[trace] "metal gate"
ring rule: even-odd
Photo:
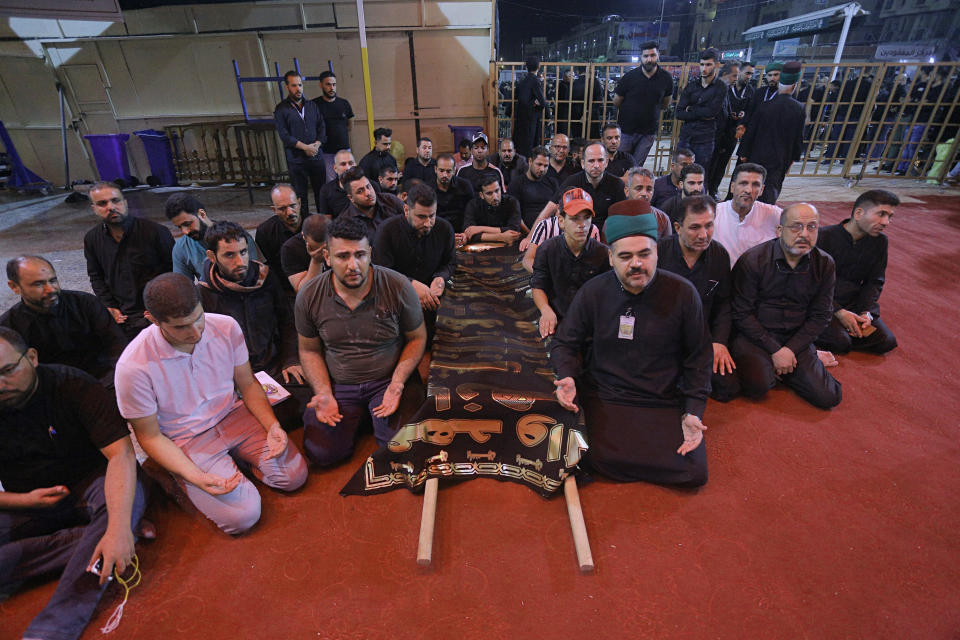
[[[790,176],[834,176],[846,178],[849,184],[870,177],[920,179],[941,183],[956,160],[960,142],[960,80],[957,76],[960,63],[931,64],[847,63],[843,64],[803,64],[801,85],[796,96],[804,104],[807,114],[803,158],[792,165]],[[565,133],[572,139],[598,140],[603,123],[616,120],[617,110],[612,101],[617,81],[636,63],[568,63],[544,62],[540,70],[547,104],[542,115],[541,140],[547,144],[555,133]],[[498,138],[511,137],[516,83],[526,72],[522,62],[497,62],[496,67],[496,129]],[[648,167],[658,174],[668,170],[670,152],[675,147],[680,125],[671,106],[662,115],[657,140],[648,157]],[[660,63],[674,79],[674,105],[685,84],[700,77],[697,63]],[[753,82],[764,82],[764,66],[757,66]]]

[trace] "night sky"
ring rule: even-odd
[[[606,15],[617,14],[628,20],[633,19],[651,21],[660,18],[661,0],[591,0],[587,2],[579,0],[498,0],[501,34],[500,42],[501,56],[506,60],[518,60],[520,55],[520,44],[535,36],[545,36],[550,41],[557,40],[582,21],[587,24],[597,22]],[[670,13],[677,13],[681,4],[686,9],[689,5],[687,0],[665,0],[665,18],[669,19]]]

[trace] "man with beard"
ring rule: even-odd
[[[326,130],[326,140],[322,146],[325,159],[330,159],[327,166],[328,176],[333,175],[333,168],[329,163],[337,152],[350,149],[350,135],[354,113],[348,100],[337,96],[337,80],[333,72],[328,70],[321,73],[319,79],[321,90],[321,96],[312,100],[317,106],[325,124]]]
[[[717,52],[713,49],[708,49],[700,53],[700,78],[690,80],[679,97],[675,116],[683,122],[678,139],[678,146],[692,149],[698,162],[705,167],[710,166],[716,137],[717,122],[722,118],[722,107],[727,85],[718,79]]]
[[[527,159],[523,156],[517,153],[514,143],[511,139],[507,138],[500,141],[498,152],[494,154],[490,158],[490,163],[500,169],[504,179],[505,189],[509,189],[510,182],[518,175],[523,175],[527,170]]]
[[[0,480],[5,491],[0,492],[0,591],[9,595],[26,580],[59,572],[59,581],[51,599],[23,633],[23,638],[79,638],[92,616],[116,569],[121,575],[136,557],[134,529],[146,508],[146,492],[138,477],[136,459],[126,426],[111,395],[90,376],[73,367],[39,363],[36,350],[28,347],[21,336],[9,328],[0,327],[0,428],[4,434],[0,442]],[[13,632],[9,619],[4,625],[10,638]]]
[[[397,196],[387,193],[377,193],[372,184],[360,167],[354,167],[344,174],[342,181],[351,203],[349,207],[341,213],[342,217],[355,217],[361,221],[367,229],[371,244],[376,236],[377,230],[381,224],[392,216],[401,215],[403,211],[403,204]]]
[[[764,73],[765,73],[763,86],[757,89],[754,93],[746,115],[745,130],[748,130],[754,113],[760,105],[775,98],[779,91],[779,85],[780,75],[784,66],[782,62],[776,61],[765,67]]]
[[[883,354],[897,347],[896,337],[880,318],[879,299],[884,282],[887,263],[888,239],[883,232],[891,220],[900,201],[894,193],[883,190],[870,190],[860,195],[854,203],[851,217],[838,224],[825,227],[820,231],[817,246],[833,258],[836,266],[837,282],[833,306],[835,310],[830,324],[816,340],[819,347],[835,352],[845,353],[853,349]]]
[[[326,183],[321,191],[321,196],[319,212],[331,218],[335,218],[350,206],[350,200],[342,182],[344,174],[350,169],[357,166],[353,154],[348,150],[340,150],[334,157],[334,171],[336,178]],[[375,190],[379,191],[379,180],[371,183]]]
[[[214,313],[232,317],[240,326],[249,355],[250,365],[255,372],[264,371],[290,391],[297,402],[285,401],[276,406],[275,412],[282,426],[289,430],[300,426],[300,420],[311,394],[305,384],[298,357],[296,332],[291,303],[281,287],[281,276],[275,273],[266,265],[250,258],[246,239],[240,226],[232,222],[217,222],[206,232],[207,258],[199,287],[201,304],[206,313]]]
[[[281,249],[284,243],[290,238],[300,232],[303,221],[300,214],[300,201],[291,185],[281,183],[276,185],[271,192],[272,209],[275,214],[257,226],[256,237],[264,262],[273,270],[278,273],[282,273]],[[293,297],[293,287],[287,281],[283,287],[289,296]]]
[[[374,148],[361,159],[358,165],[364,172],[371,182],[377,182],[380,174],[381,169],[385,166],[391,166],[396,172],[398,168],[396,160],[390,152],[392,140],[392,130],[380,127],[373,131],[373,135],[375,143]]]
[[[495,176],[487,176],[481,184],[479,196],[475,198],[468,204],[464,214],[464,231],[460,242],[480,242],[478,241],[513,243],[520,239],[522,222],[518,200],[508,194],[502,194],[500,183]]]
[[[552,343],[549,355],[556,374],[557,399],[562,406],[577,413],[582,406],[590,446],[583,463],[598,473],[618,481],[642,481],[690,487],[703,485],[708,479],[702,420],[708,394],[712,351],[698,293],[685,278],[657,268],[657,243],[656,220],[652,215],[635,216],[611,216],[607,222],[611,271],[591,279],[579,289]]]
[[[667,200],[680,192],[680,179],[682,168],[696,161],[694,153],[688,149],[680,147],[674,150],[670,167],[670,172],[656,179],[654,183],[653,194],[650,200],[651,206],[660,207]]]
[[[409,377],[419,381],[415,371],[425,351],[426,335],[420,301],[410,279],[392,270],[371,264],[371,248],[365,227],[354,217],[341,216],[328,225],[325,255],[331,270],[303,285],[298,295],[295,310],[301,363],[314,395],[304,415],[304,448],[309,459],[316,464],[330,465],[349,457],[353,451],[356,433],[362,419],[369,415],[378,444],[384,445],[397,429],[388,419],[396,412]]]
[[[767,171],[762,166],[751,163],[743,163],[735,167],[731,181],[732,198],[717,205],[714,240],[722,244],[729,254],[732,267],[743,253],[752,247],[776,237],[781,213],[781,207],[757,201],[763,190]]]
[[[571,148],[568,136],[559,132],[553,136],[549,146],[550,155],[549,164],[546,175],[561,183],[567,178],[578,173],[578,166],[569,162],[568,158]]]
[[[501,169],[489,163],[487,155],[488,151],[488,138],[483,132],[479,132],[473,137],[472,148],[472,163],[457,170],[457,176],[469,182],[473,187],[475,193],[479,192],[483,181],[489,177],[497,177],[500,184],[501,190],[505,190],[505,183]]]
[[[643,215],[652,213],[656,216],[658,237],[662,238],[672,234],[672,223],[669,216],[661,209],[651,206],[649,203],[654,192],[654,178],[652,172],[645,168],[637,166],[630,169],[623,177],[626,200],[611,205],[608,211],[608,215]]]
[[[549,164],[549,153],[545,147],[539,146],[532,150],[529,162],[524,173],[515,176],[507,192],[517,199],[520,205],[522,220],[527,230],[532,229],[535,220],[546,204],[554,194],[559,186],[554,179],[546,175]]]
[[[737,144],[736,129],[740,116],[736,90],[739,82],[740,65],[733,63],[725,63],[720,71],[720,78],[727,88],[724,94],[722,113],[716,124],[716,141],[713,155],[710,166],[705,167],[707,171],[705,192],[716,200],[716,193],[725,174],[732,153]]]
[[[456,268],[455,232],[449,222],[437,216],[437,197],[432,188],[425,184],[418,184],[409,190],[404,207],[404,215],[391,218],[380,226],[374,246],[372,259],[374,264],[394,270],[409,278],[419,298],[423,310],[429,344],[434,334],[437,311],[447,282],[452,276]]]
[[[320,147],[326,139],[325,123],[317,104],[304,98],[302,77],[296,71],[289,71],[283,76],[288,96],[274,108],[274,122],[285,152],[291,183],[302,203],[304,215],[309,215],[309,195],[308,186],[312,187],[315,200],[319,205],[319,193],[327,178],[325,161]]]
[[[414,177],[419,178],[428,184],[432,184],[436,178],[436,160],[433,159],[433,144],[431,139],[426,137],[422,137],[418,140],[418,144],[416,157],[406,159],[403,169],[403,175],[404,179]]]
[[[53,265],[43,257],[26,255],[9,260],[6,266],[8,285],[21,299],[0,317],[0,324],[15,331],[25,339],[28,346],[37,351],[39,361],[44,364],[59,364],[77,368],[98,379],[106,387],[112,390],[114,367],[126,344],[124,335],[107,310],[96,297],[88,293],[61,289]]]
[[[681,171],[681,191],[667,200],[661,205],[663,210],[671,220],[671,224],[677,221],[681,216],[683,212],[681,203],[684,199],[704,192],[705,177],[705,170],[699,163],[693,163],[684,167]]]
[[[606,246],[591,236],[593,214],[591,196],[581,189],[575,188],[564,193],[559,219],[562,235],[555,236],[544,242],[542,248],[537,251],[530,283],[533,300],[541,314],[538,325],[541,339],[553,335],[566,313],[576,293],[587,280],[609,269],[609,264]]]
[[[606,172],[617,177],[621,177],[631,168],[636,166],[636,162],[632,156],[620,150],[621,140],[621,133],[620,126],[615,123],[607,123],[603,128],[601,134],[601,140],[608,154],[609,158]]]
[[[733,272],[732,316],[737,332],[731,351],[739,373],[742,392],[750,398],[761,399],[779,380],[817,408],[828,409],[839,404],[842,398],[841,384],[829,374],[817,354],[814,342],[828,326],[832,318],[834,287],[836,278],[834,260],[816,246],[820,217],[814,206],[799,202],[782,211],[776,237],[745,252],[736,263]]]
[[[257,488],[238,468],[234,458],[240,459],[253,476],[268,486],[283,491],[294,491],[305,483],[308,467],[278,422],[260,383],[253,374],[246,344],[239,324],[232,317],[204,312],[197,287],[184,276],[168,272],[150,281],[143,293],[151,325],[127,346],[117,365],[115,382],[120,413],[131,425],[142,448],[155,461],[172,474],[194,506],[227,534],[240,534],[250,529],[261,517],[261,501]]]
[[[682,203],[682,213],[674,225],[675,235],[658,239],[658,268],[684,277],[693,284],[700,297],[703,313],[712,342],[713,359],[711,383],[711,397],[722,402],[730,401],[739,391],[739,383],[736,373],[736,366],[729,352],[732,323],[730,307],[731,284],[729,255],[720,243],[712,242],[716,203],[708,196],[698,195],[685,198]]]
[[[473,186],[467,181],[456,176],[455,171],[456,162],[453,156],[449,154],[441,154],[437,160],[435,185],[438,201],[438,217],[447,220],[452,226],[456,233],[462,233],[465,209],[474,197]]]
[[[673,82],[671,75],[658,66],[659,56],[658,43],[650,41],[641,46],[641,67],[632,69],[622,76],[616,87],[613,104],[619,108],[617,121],[622,128],[621,150],[632,156],[638,166],[643,166],[650,150],[656,140],[660,122],[660,112],[668,107],[672,98]]]
[[[142,217],[128,215],[127,202],[120,190],[112,183],[98,182],[88,191],[93,211],[102,222],[87,232],[84,238],[84,252],[87,270],[93,292],[105,306],[128,340],[132,339],[151,323],[144,316],[143,289],[147,282],[155,276],[172,270],[171,256],[174,243],[172,235],[166,227]]]
[[[181,192],[170,196],[165,203],[165,216],[182,234],[175,242],[172,254],[173,271],[197,280],[201,278],[204,262],[206,258],[206,246],[204,242],[204,236],[208,228],[213,224],[200,201],[189,193]],[[247,234],[246,238],[250,259],[261,260],[258,248],[252,237]]]
[[[398,191],[399,175],[397,170],[389,166],[385,166],[381,168],[378,180],[380,187],[380,192],[397,196],[399,192]]]

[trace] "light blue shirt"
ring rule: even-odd
[[[206,258],[206,246],[201,242],[196,240],[185,234],[176,239],[172,253],[173,271],[192,279],[201,280],[202,266]],[[249,258],[253,260],[262,261],[257,245],[248,232],[244,231],[248,246]]]

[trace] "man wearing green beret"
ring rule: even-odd
[[[709,390],[713,352],[699,296],[692,284],[681,276],[657,269],[657,220],[653,214],[634,216],[610,216],[605,224],[611,270],[586,282],[574,298],[551,346],[551,358],[556,374],[556,395],[561,405],[575,413],[583,408],[589,446],[585,462],[593,471],[618,481],[642,481],[681,486],[701,486],[708,478],[702,419]]]
[[[739,155],[742,162],[750,162],[763,166],[767,172],[765,187],[759,198],[760,203],[775,204],[781,191],[784,178],[792,163],[800,159],[803,149],[803,135],[806,118],[804,107],[793,96],[798,85],[801,73],[801,64],[797,62],[788,62],[780,74],[777,94],[770,100],[759,105],[744,136],[741,140]]]

